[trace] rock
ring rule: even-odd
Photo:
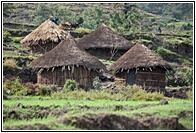
[[[87,100],[91,100],[88,96],[86,99]]]
[[[87,114],[80,116],[74,117],[76,118],[70,118],[74,120],[71,123],[71,125],[73,125],[77,127],[86,129],[91,130],[149,130],[149,128],[142,123],[137,120],[133,119],[123,115],[109,114],[99,113],[101,114]],[[64,120],[63,122],[65,122]]]
[[[174,95],[169,91],[165,91],[164,94],[164,96],[168,97],[172,97]]]
[[[190,117],[188,118],[193,117],[193,111],[185,110],[183,111],[182,111],[177,115],[180,117]]]
[[[159,117],[155,115],[145,115],[140,118],[138,119],[143,123],[144,123],[150,127],[151,129],[160,127],[165,128],[169,130],[186,130],[186,129],[183,125],[178,122],[178,117]]]
[[[114,109],[114,111],[118,111],[123,109],[124,107],[121,105],[116,105]]]
[[[168,101],[164,99],[162,99],[159,103],[159,104],[164,105],[168,104]]]
[[[188,97],[186,93],[187,92],[180,91],[175,92],[173,94],[174,98],[187,99]]]

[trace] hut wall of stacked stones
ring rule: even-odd
[[[74,80],[79,83],[79,87],[84,89],[87,90],[91,89],[93,87],[92,83],[94,78],[100,74],[95,70],[93,69],[89,69],[85,67],[81,66],[77,66],[73,65],[75,66],[58,67],[47,69],[43,69],[43,71],[39,73],[38,74],[38,82],[39,84],[50,85],[56,85],[62,87],[63,87],[67,79],[71,79]]]

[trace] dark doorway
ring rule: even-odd
[[[135,70],[133,70],[129,72],[128,75],[127,80],[127,84],[132,85],[135,83],[136,75],[135,74]]]

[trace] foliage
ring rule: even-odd
[[[48,96],[49,96],[53,93],[57,91],[56,87],[54,86],[41,86],[39,90],[36,91],[38,92],[37,95]]]
[[[57,4],[50,3],[49,5],[43,4],[44,3],[39,3],[36,10],[36,15],[34,19],[34,22],[39,25],[49,18],[51,16],[57,17],[59,20],[58,19],[58,24],[66,22],[66,21],[70,23],[76,23],[77,21],[77,17],[74,12],[73,12],[68,8],[70,7],[64,8],[59,8]],[[81,23],[81,18],[80,21]]]
[[[93,88],[97,90],[100,90],[101,88],[101,81],[98,76],[94,78],[93,81]]]
[[[67,80],[66,81],[63,88],[64,91],[68,90],[69,91],[73,91],[79,88],[79,87],[78,83],[74,80],[69,79]]]
[[[37,7],[35,15],[34,22],[39,25],[45,21],[45,20],[50,19],[48,18],[52,15],[49,14],[49,10],[45,4],[41,3],[39,3]]]
[[[80,17],[81,18],[83,19],[83,23],[81,25],[83,28],[92,29],[94,30],[95,29],[99,26],[100,26],[101,23],[105,22],[105,18],[106,19],[104,15],[103,14],[103,9],[100,7],[96,6],[91,8],[86,8],[82,13]]]
[[[6,31],[3,31],[3,39],[4,41],[8,41],[11,40],[11,36],[10,32]]]
[[[3,3],[3,17],[9,16],[9,14],[13,11],[14,7],[13,3]]]
[[[21,43],[19,42],[23,39],[21,37],[17,37],[13,39],[13,42],[16,43]]]
[[[185,24],[182,25],[181,29],[186,30],[190,30],[194,27],[189,23],[187,25]]]
[[[109,25],[113,28],[117,29],[118,32],[123,33],[124,31],[129,32],[133,32],[131,31],[138,29],[136,28],[141,28],[140,26],[140,22],[142,19],[143,15],[139,13],[139,10],[138,10],[136,5],[134,4],[129,3],[126,3],[122,4],[115,4],[114,8],[120,8],[120,10],[116,10],[112,11],[109,15]]]
[[[23,86],[19,80],[18,76],[16,79],[12,80],[6,80],[3,86],[4,93],[5,92],[7,93],[5,94],[12,95],[27,95],[27,91],[28,91],[26,87],[24,85]]]
[[[6,69],[10,70],[14,70],[18,68],[17,63],[17,61],[13,59],[5,59],[3,64],[3,68]]]
[[[167,16],[176,18],[177,19],[182,19],[180,20],[191,18],[192,20],[193,12],[193,4],[191,3],[147,3],[143,4],[145,3],[140,3],[136,5],[141,9],[150,13],[151,13],[159,15]]]
[[[116,90],[112,89],[108,89],[96,90],[85,91],[81,89],[80,90],[68,91],[66,93],[60,92],[53,93],[51,96],[55,98],[59,98],[74,99],[82,99],[99,100],[97,99],[104,100],[110,100],[131,101],[135,100],[134,101],[142,100],[147,101],[153,101],[160,100],[165,97],[164,96],[163,94],[157,92],[151,93],[150,92],[148,93],[144,90],[143,90],[139,87],[135,85],[131,86],[124,87],[126,86],[121,87]]]
[[[193,84],[193,69],[191,68],[185,67],[181,68],[177,68],[173,67],[173,70],[169,72],[168,77],[167,75],[167,79],[169,83],[170,84],[174,86],[192,86]]]
[[[119,93],[122,94],[124,99],[127,100],[138,100],[153,101],[160,100],[165,97],[164,96],[162,93],[156,92],[150,93],[152,92],[147,92],[140,87],[136,85],[131,86],[123,87],[119,89]]]
[[[36,95],[41,95],[39,94],[40,86],[39,85],[28,82],[23,85],[27,88],[28,88],[27,93],[27,95],[35,96]]]

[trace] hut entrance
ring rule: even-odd
[[[132,85],[135,83],[136,75],[135,76],[135,71],[133,70],[129,72],[127,78],[127,84]]]

